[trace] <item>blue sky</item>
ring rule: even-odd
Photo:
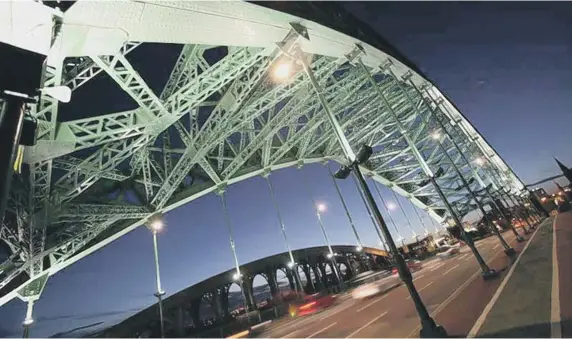
[[[570,151],[572,118],[572,32],[569,3],[486,3],[377,3],[349,4],[354,12],[392,42],[413,61],[450,97],[525,182],[532,182],[557,173],[558,169],[552,158],[556,156],[566,164],[572,165],[572,155]],[[52,277],[35,309],[37,322],[32,330],[32,336],[44,336],[99,321],[115,321],[154,302],[154,281],[152,239],[147,229],[140,228]],[[233,265],[219,197],[209,194],[166,215],[167,227],[159,236],[161,271],[165,289],[170,294],[229,268]],[[324,244],[300,175],[306,176],[316,199],[329,205],[323,217],[333,244],[356,243],[325,167],[315,164],[299,170],[292,168],[279,171],[271,175],[278,201],[281,206],[292,247],[297,248]],[[244,263],[286,250],[264,179],[257,177],[228,188],[228,206],[234,229],[239,260]],[[360,234],[366,245],[377,246],[376,236],[351,180],[340,182]],[[0,333],[18,335],[26,306],[18,299],[0,308]],[[403,236],[412,236],[400,211],[394,211],[396,222]],[[422,232],[409,203],[402,199],[417,232]],[[383,187],[385,199],[394,201],[392,194]],[[122,105],[112,100],[115,108]]]

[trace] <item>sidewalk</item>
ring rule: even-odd
[[[572,211],[558,215],[552,222],[546,220],[529,242],[521,251],[522,255],[516,259],[496,291],[469,332],[467,337],[572,337],[571,321],[572,317],[572,261]]]

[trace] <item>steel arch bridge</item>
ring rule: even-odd
[[[228,185],[281,168],[331,160],[346,165],[345,158],[328,121],[316,89],[337,118],[351,146],[356,150],[364,143],[373,147],[374,155],[361,167],[365,174],[403,196],[441,222],[447,217],[442,200],[427,179],[432,173],[452,204],[462,215],[472,208],[467,191],[459,189],[459,176],[452,163],[465,175],[479,179],[468,182],[476,192],[493,182],[516,193],[525,187],[490,145],[437,88],[404,59],[369,41],[361,29],[352,36],[341,31],[345,19],[342,10],[320,4],[320,10],[332,9],[321,16],[339,17],[327,25],[247,2],[117,1],[78,1],[63,13],[37,1],[0,2],[0,40],[48,56],[43,86],[67,85],[73,90],[89,85],[93,77],[108,77],[136,103],[131,111],[105,112],[86,118],[64,121],[58,117],[58,102],[44,95],[29,111],[39,122],[37,145],[24,148],[24,167],[12,185],[5,219],[0,236],[12,255],[0,266],[0,306],[16,297],[29,301],[38,298],[48,277],[142,225],[154,214],[167,212],[211,192],[219,192]],[[182,50],[162,91],[156,94],[132,64],[128,53],[146,43],[180,44]],[[318,86],[314,87],[306,73],[297,69],[289,79],[280,82],[271,77],[277,64],[293,51],[309,64]],[[442,149],[431,135],[441,125],[450,136]],[[53,17],[60,17],[61,27],[50,48]],[[473,166],[472,161],[478,158],[486,160],[486,166]]]

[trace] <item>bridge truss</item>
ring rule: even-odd
[[[451,137],[442,141],[452,160],[467,178],[478,176],[487,184],[493,182],[516,193],[523,189],[522,183],[476,130],[434,85],[383,51],[322,25],[244,2],[168,2],[164,1],[112,2],[78,1],[63,16],[63,27],[55,43],[64,55],[49,55],[44,86],[65,85],[75,91],[97,77],[108,77],[137,104],[133,109],[64,121],[58,118],[58,102],[45,96],[29,111],[39,122],[37,145],[25,148],[23,170],[12,185],[5,221],[0,230],[0,237],[12,254],[0,267],[0,306],[17,296],[27,301],[39,296],[47,278],[145,223],[154,213],[165,213],[202,196],[242,180],[285,167],[331,161],[347,163],[320,102],[304,72],[296,72],[287,81],[277,82],[271,75],[285,48],[303,50],[330,109],[334,112],[351,146],[356,150],[364,143],[374,148],[374,155],[362,168],[364,173],[408,199],[440,222],[446,218],[444,205],[433,186],[428,184],[424,165],[437,174],[437,181],[454,207],[462,214],[471,209],[468,192],[459,188],[460,178],[432,135],[442,122]],[[182,48],[163,91],[155,93],[130,61],[129,53],[147,43],[177,43]],[[18,38],[16,25],[6,27],[32,12],[53,16],[54,12],[38,2],[0,3],[0,12],[12,17],[0,26],[1,39]],[[292,22],[307,30],[307,39],[292,29]],[[472,166],[474,159],[486,160],[486,166]],[[475,191],[481,190],[478,179],[469,183]],[[356,43],[363,47],[364,53],[356,53]],[[101,44],[102,37],[114,43]]]

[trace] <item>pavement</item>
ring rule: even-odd
[[[467,247],[463,248],[460,255],[444,260],[433,260],[425,262],[422,269],[414,274],[414,283],[430,313],[439,325],[443,326],[451,336],[466,337],[473,328],[478,319],[488,317],[482,317],[483,312],[503,282],[512,266],[523,251],[529,240],[535,238],[534,234],[529,235],[526,242],[517,243],[512,232],[504,232],[503,237],[517,252],[516,257],[510,258],[505,255],[498,238],[492,236],[475,243],[477,247],[489,266],[500,272],[499,277],[493,280],[485,281],[481,278],[479,266]],[[401,285],[384,294],[368,300],[345,300],[332,307],[317,314],[300,318],[286,318],[274,322],[258,333],[257,337],[288,338],[336,337],[340,338],[419,337],[419,319],[405,286]],[[551,227],[552,219],[547,219],[539,229],[545,230]],[[489,328],[485,320],[483,328]]]
[[[501,287],[497,291],[469,333],[469,337],[529,337],[544,338],[548,337],[559,338],[572,337],[572,289],[569,284],[572,280],[572,212],[558,214],[551,222],[545,223],[534,235],[523,255],[512,267]]]

